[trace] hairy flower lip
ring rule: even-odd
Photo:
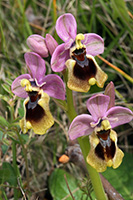
[[[86,159],[88,164],[89,164],[99,172],[103,172],[105,171],[107,167],[113,167],[114,169],[118,167],[119,167],[120,163],[121,164],[124,154],[118,147],[117,144],[117,136],[116,132],[111,129],[110,132],[109,141],[106,140],[106,142],[102,143],[103,141],[99,139],[95,133],[94,132],[89,136],[90,140],[90,145],[91,145],[90,149],[89,154],[88,154]]]
[[[67,84],[69,88],[69,89],[80,92],[88,92],[91,86],[95,84],[97,84],[97,86],[102,88],[104,85],[104,83],[107,79],[107,75],[101,70],[93,56],[89,55],[86,54],[84,57],[84,61],[80,61],[76,58],[72,59],[68,59],[65,64],[66,64],[68,71],[68,80]],[[83,58],[82,56],[81,60]]]
[[[54,120],[50,112],[49,107],[49,97],[46,93],[45,94],[41,88],[41,90],[37,92],[37,96],[35,96],[35,94],[31,92],[28,98],[25,99],[24,104],[24,114],[25,112],[23,119],[20,120],[20,126],[23,132],[23,133],[27,133],[27,131],[32,128],[36,135],[37,134],[41,135],[45,134],[48,129],[54,124]]]

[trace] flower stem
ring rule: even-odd
[[[27,151],[24,145],[20,134],[17,132],[17,135],[22,147],[23,152],[24,156],[25,163],[26,173],[27,184],[27,188],[29,188],[29,176],[28,163],[27,155]]]
[[[89,140],[88,137],[81,137],[77,139],[79,140],[78,141],[80,145],[80,147],[82,151],[86,164],[87,169],[92,183],[95,195],[96,195],[97,200],[107,200],[107,198],[105,194],[103,186],[98,172],[86,162],[86,158],[89,152],[90,146]]]
[[[13,140],[12,146],[13,158],[13,165],[15,172],[17,178],[18,173],[16,159],[17,159],[16,156],[16,144]],[[18,198],[18,191],[14,186],[14,200],[17,200]],[[14,185],[17,186],[17,185],[18,184]]]
[[[72,91],[67,87],[68,75],[66,70],[64,74],[63,72],[65,82],[66,84],[66,89],[67,103],[67,111],[66,112],[68,117],[70,121],[71,122],[77,115],[76,111],[75,110],[73,100],[73,96]]]
[[[98,172],[93,168],[86,162],[86,158],[89,152],[90,146],[89,142],[88,137],[82,137],[78,138],[78,141],[84,157],[86,164],[87,169],[92,183],[93,187],[97,200],[107,200],[107,198],[105,194],[103,186]],[[67,115],[70,121],[71,122],[77,115],[74,106],[73,101],[73,97],[72,92],[67,86],[67,81],[68,77],[67,76],[67,72],[65,72],[64,75],[64,79],[66,83],[66,87],[67,103],[68,108],[67,113]]]

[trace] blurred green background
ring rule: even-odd
[[[20,129],[18,123],[23,116],[23,100],[13,95],[10,88],[13,80],[21,74],[27,73],[24,60],[24,53],[29,51],[26,41],[27,37],[32,34],[38,34],[44,36],[49,33],[60,43],[63,41],[56,35],[55,26],[56,20],[62,13],[72,13],[76,18],[78,29],[77,33],[96,33],[104,38],[105,50],[101,56],[114,65],[126,73],[130,77],[130,81],[117,70],[117,71],[112,68],[97,57],[96,58],[100,66],[108,75],[108,79],[105,86],[111,81],[113,81],[116,89],[116,105],[120,105],[125,106],[133,110],[133,56],[132,52],[133,44],[133,0],[75,0],[47,0],[43,1],[29,0],[6,0],[4,1],[0,0],[0,93],[0,200],[5,199],[31,199],[49,200],[72,199],[69,192],[67,185],[64,178],[64,173],[66,173],[67,180],[71,190],[77,189],[74,193],[75,199],[95,199],[90,182],[85,184],[85,190],[81,183],[85,182],[83,173],[81,173],[78,167],[70,163],[64,165],[59,163],[58,159],[64,152],[68,144],[67,131],[70,123],[61,108],[57,106],[53,100],[50,101],[50,109],[56,121],[55,125],[49,130],[48,134],[41,136],[35,135],[31,132],[25,135],[19,135]],[[132,169],[133,165],[133,122],[119,127],[115,129],[118,134],[118,144],[125,154],[124,160],[121,166],[117,170],[109,169],[103,173],[113,186],[123,195],[124,199],[129,200],[133,199],[133,173]],[[88,93],[84,94],[74,92],[74,97],[76,109],[79,114],[87,112],[86,107],[86,100],[94,93],[104,91],[104,89],[98,89],[95,85]],[[47,73],[53,73],[50,68],[49,59],[46,59]],[[27,175],[29,181],[27,182]]]

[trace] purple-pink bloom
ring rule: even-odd
[[[58,45],[53,54],[51,60],[51,66],[53,70],[53,71],[58,72],[62,71],[66,68],[65,63],[70,57],[70,49],[72,46],[74,44],[77,33],[77,24],[75,19],[73,15],[69,13],[67,13],[62,15],[57,19],[56,26],[56,31],[59,36],[64,42],[63,44],[59,45]],[[86,46],[86,54],[88,54],[92,56],[95,56],[99,54],[103,53],[104,49],[104,42],[102,38],[98,35],[94,33],[86,33],[88,34],[84,34],[84,39],[82,40],[82,44]]]
[[[49,34],[46,34],[46,38],[43,37],[37,34],[32,34],[34,35],[30,35],[27,39],[27,44],[32,51],[38,54],[42,57],[48,57],[49,53],[51,54],[49,55],[52,55],[55,49],[58,45],[58,44],[54,38]]]
[[[63,82],[61,78],[57,75],[53,74],[47,75],[45,76],[46,71],[45,62],[39,55],[33,52],[28,52],[30,53],[25,53],[24,57],[28,70],[29,74],[25,74],[21,75],[14,80],[11,87],[13,93],[18,96],[22,98],[26,98],[28,97],[28,93],[25,91],[25,87],[22,87],[21,84],[22,79],[27,79],[29,82],[30,80],[31,85],[37,87],[41,89],[50,96],[54,98],[59,99],[65,100],[65,87]]]
[[[87,108],[90,113],[91,114],[82,114],[77,116],[72,122],[69,129],[69,136],[71,140],[73,140],[79,137],[91,134],[93,131],[108,130],[123,124],[130,122],[133,118],[133,112],[129,109],[124,107],[118,106],[114,106],[108,109],[108,108],[110,101],[110,97],[106,95],[100,94],[96,94],[98,95],[93,95],[92,97],[88,99],[87,104]],[[102,126],[102,130],[101,128]]]

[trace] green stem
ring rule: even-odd
[[[107,198],[105,194],[103,186],[98,172],[93,168],[86,162],[86,158],[89,152],[90,146],[89,142],[88,137],[82,137],[78,138],[78,141],[80,145],[80,147],[82,151],[86,164],[87,169],[92,183],[93,187],[97,200],[107,200]],[[70,121],[71,122],[77,115],[74,106],[73,101],[73,97],[72,92],[67,86],[67,82],[68,78],[67,76],[67,72],[65,72],[64,75],[64,79],[66,83],[66,87],[67,103],[68,108],[67,113],[68,117]]]
[[[3,195],[5,199],[6,200],[8,200],[7,196],[5,192],[6,191],[3,191]],[[3,200],[2,196],[1,198],[0,196],[0,200]]]
[[[103,186],[98,172],[86,162],[86,158],[89,152],[90,147],[90,143],[89,142],[88,137],[81,137],[77,139],[79,140],[78,141],[80,145],[80,149],[81,148],[86,164],[86,168],[87,167],[90,178],[93,186],[94,192],[96,196],[97,200],[107,200],[107,198],[105,194]]]
[[[15,171],[16,177],[18,174],[17,167],[16,158],[17,160],[16,155],[16,144],[13,140],[12,146],[13,156],[13,166]],[[14,189],[14,200],[17,200],[18,198],[18,191],[15,187]],[[15,186],[17,186],[16,184]]]
[[[25,163],[26,171],[27,185],[28,188],[29,186],[29,174],[28,165],[27,152],[26,148],[25,148],[21,137],[19,133],[17,131],[17,135],[22,147],[24,156]]]
[[[71,123],[72,121],[77,115],[77,114],[74,107],[73,99],[73,95],[71,90],[67,87],[67,83],[68,79],[67,71],[66,70],[64,74],[63,72],[64,78],[64,80],[66,84],[66,89],[67,103],[67,111],[66,112],[68,117],[70,121]]]
[[[8,188],[19,189],[19,187],[17,187],[9,185],[4,184],[0,184],[0,188],[3,187]]]

